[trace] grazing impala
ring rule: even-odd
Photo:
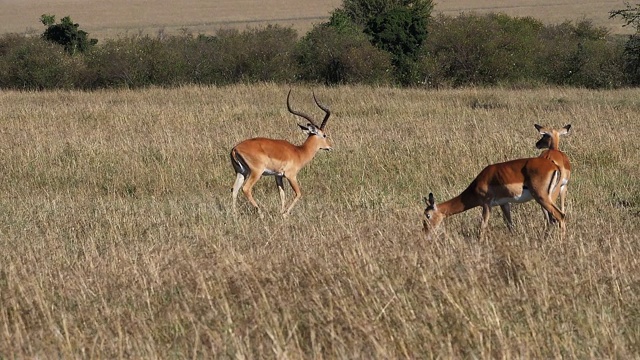
[[[567,156],[560,150],[559,146],[560,136],[568,134],[572,125],[568,124],[559,130],[551,129],[534,123],[535,127],[543,137],[536,143],[536,149],[547,149],[540,154],[540,157],[548,159],[552,161],[560,167],[561,173],[561,183],[559,191],[560,203],[560,209],[565,213],[565,202],[567,191],[567,187],[571,174],[571,165]]]
[[[284,140],[280,140],[264,138],[254,138],[242,141],[231,150],[231,162],[236,173],[236,178],[232,192],[233,211],[236,212],[236,200],[240,186],[251,204],[257,209],[262,218],[262,213],[252,194],[252,188],[262,175],[270,175],[275,176],[277,186],[279,190],[282,205],[281,210],[284,217],[288,216],[291,210],[302,195],[297,179],[297,175],[301,168],[311,161],[319,150],[332,150],[331,145],[325,132],[325,127],[330,116],[330,110],[319,102],[313,93],[315,104],[326,113],[320,126],[316,125],[310,116],[292,109],[290,103],[291,89],[287,97],[287,105],[288,111],[307,120],[308,124],[298,126],[309,135],[302,145],[296,146]],[[289,206],[285,209],[285,196],[283,182],[283,178],[287,179],[296,194]]]
[[[564,214],[554,203],[552,197],[560,183],[560,167],[550,160],[545,158],[538,157],[519,159],[490,165],[484,168],[480,173],[461,194],[447,201],[437,204],[432,193],[425,199],[426,207],[424,214],[426,218],[423,222],[424,230],[429,239],[446,217],[480,206],[482,207],[482,220],[480,234],[481,239],[490,217],[492,207],[498,205],[502,206],[505,212],[505,205],[530,201],[532,199],[536,200],[554,219],[558,221],[563,232],[565,228]]]

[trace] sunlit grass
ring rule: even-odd
[[[534,90],[472,89],[431,91],[357,87],[315,88],[316,94],[334,113],[327,127],[336,151],[322,152],[298,175],[304,195],[286,222],[278,215],[279,197],[272,177],[257,183],[255,196],[267,215],[262,221],[241,194],[239,217],[230,216],[231,188],[235,177],[227,155],[234,144],[248,137],[269,136],[300,143],[304,140],[285,104],[288,87],[268,84],[219,88],[152,89],[139,91],[0,93],[0,305],[0,357],[269,357],[273,358],[526,357],[636,357],[640,352],[639,273],[640,166],[637,140],[640,133],[640,90],[595,91],[553,88]],[[479,209],[447,219],[445,235],[428,243],[420,233],[423,196],[432,191],[440,201],[456,195],[489,163],[537,155],[535,123],[557,127],[572,123],[572,133],[560,143],[574,165],[568,198],[567,236],[561,241],[556,231],[545,237],[541,210],[534,202],[514,206],[515,232],[509,233],[497,212],[491,220],[487,240],[478,242]],[[292,103],[308,114],[322,114],[312,103],[311,88],[293,87]]]

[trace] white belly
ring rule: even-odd
[[[261,175],[266,176],[283,176],[284,174],[282,172],[276,171],[269,169],[264,169],[263,174]]]
[[[532,195],[528,189],[524,189],[521,194],[513,197],[497,198],[493,198],[491,201],[490,205],[492,206],[503,205],[507,203],[522,203],[530,201],[532,199]]]

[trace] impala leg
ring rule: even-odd
[[[285,209],[285,195],[283,181],[283,176],[277,176],[276,174],[275,178],[277,186],[278,187],[281,200],[281,213],[284,213]]]
[[[302,196],[301,190],[299,185],[295,176],[291,176],[293,177],[286,177],[295,193],[295,196],[287,209],[283,214],[284,217],[287,217],[294,206],[297,202]]]
[[[502,211],[503,217],[504,220],[509,230],[509,231],[513,231],[514,227],[512,220],[511,213],[511,204],[509,203],[505,203],[507,204],[500,205]]]
[[[234,214],[237,214],[236,204],[238,193],[241,187],[244,182],[245,177],[241,173],[237,173],[235,182],[234,183],[232,191],[232,207]]]
[[[567,187],[559,186],[554,189],[550,195],[550,201],[555,205],[559,197],[560,200],[560,210],[564,215],[564,194]],[[544,211],[547,223],[551,225],[555,225],[558,220],[557,220],[556,216],[554,216],[553,212],[548,211]]]
[[[552,199],[547,199],[534,195],[535,199],[542,207],[551,218],[558,222],[563,234],[566,229],[565,222],[564,217],[565,219],[565,214],[550,200]]]
[[[253,197],[252,193],[252,189],[255,184],[260,178],[262,172],[254,171],[256,172],[251,172],[247,180],[242,188],[245,195],[249,201],[257,210],[261,218],[264,217],[261,210]]]
[[[482,219],[479,237],[480,240],[482,240],[488,224],[490,218],[491,212],[491,206],[488,204],[486,204],[482,206]]]
[[[561,188],[560,197],[560,209],[564,214],[565,212],[565,201],[567,193],[568,190],[566,185],[565,185]]]

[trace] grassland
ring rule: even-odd
[[[56,0],[43,2],[34,0],[8,0],[0,4],[0,33],[13,32],[35,34],[42,34],[43,28],[38,20],[43,13],[54,14],[60,17],[68,15],[93,37],[100,39],[141,33],[155,35],[160,31],[167,33],[177,33],[185,29],[194,33],[212,34],[220,28],[241,28],[263,26],[270,23],[293,27],[302,34],[310,30],[313,25],[327,20],[331,11],[341,5],[342,0],[319,0],[311,2],[304,2],[293,0],[220,0],[216,1],[192,0],[175,1],[157,0],[136,1],[118,0],[101,1],[97,0]],[[609,27],[613,33],[629,33],[632,29],[622,27],[623,22],[618,19],[610,20],[607,15],[611,10],[625,8],[622,0],[590,0],[576,1],[538,0],[448,0],[435,2],[434,13],[443,13],[454,16],[461,12],[499,12],[514,16],[532,16],[546,23],[554,24],[569,20],[591,19],[595,24]]]
[[[167,358],[199,357],[264,358],[497,358],[631,358],[640,356],[640,195],[639,180],[640,90],[597,91],[551,88],[534,90],[468,89],[431,91],[357,87],[315,88],[317,95],[335,111],[328,125],[336,151],[320,154],[298,176],[305,195],[285,222],[277,213],[280,205],[273,178],[261,179],[254,194],[267,213],[262,221],[241,196],[239,217],[230,215],[230,188],[235,178],[227,156],[232,145],[246,137],[265,136],[304,141],[284,103],[288,87],[267,84],[218,88],[151,89],[139,91],[0,93],[0,357]],[[441,200],[458,194],[487,163],[536,155],[534,122],[558,127],[571,122],[573,132],[560,144],[572,160],[574,171],[568,199],[568,231],[561,241],[557,230],[544,237],[542,212],[534,202],[514,206],[515,233],[509,233],[498,215],[491,218],[487,240],[477,241],[480,209],[449,218],[444,236],[428,243],[420,232],[423,195],[431,191]],[[294,87],[293,104],[307,113],[319,114],[312,105],[310,88]]]

